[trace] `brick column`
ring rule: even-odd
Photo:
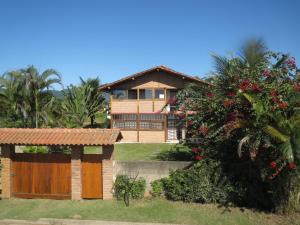
[[[1,159],[2,168],[1,172],[2,192],[2,198],[4,199],[8,199],[12,197],[12,161],[15,151],[15,146],[11,145],[5,145],[1,147],[2,158]]]
[[[112,199],[113,197],[112,188],[113,190],[113,161],[114,149],[114,145],[104,145],[106,146],[102,146],[103,152],[102,170],[103,184],[103,199]]]
[[[81,146],[72,146],[71,159],[71,194],[72,200],[81,200],[82,198],[82,180],[81,167],[81,163],[83,151],[83,147]]]

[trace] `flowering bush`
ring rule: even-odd
[[[180,92],[177,97],[177,109],[188,115],[187,118],[188,130],[186,144],[192,147],[192,151],[195,155],[195,162],[207,157],[222,162],[223,170],[227,172],[233,180],[241,183],[246,189],[244,200],[244,205],[259,207],[283,211],[289,203],[291,189],[296,191],[300,183],[293,181],[299,180],[300,154],[300,83],[299,72],[297,71],[295,58],[284,54],[267,51],[261,42],[251,42],[243,48],[242,55],[230,58],[214,56],[216,64],[216,72],[210,79],[212,85],[208,86],[191,85]],[[197,113],[188,114],[192,111]]]

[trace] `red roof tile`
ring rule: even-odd
[[[77,145],[91,146],[108,145],[112,145],[121,138],[120,129],[76,129],[54,128],[28,129],[30,128],[0,128],[0,145],[10,144],[17,145],[39,145],[43,146],[50,145],[56,145],[61,146],[66,145],[70,146]]]

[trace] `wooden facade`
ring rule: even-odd
[[[177,91],[184,88],[188,83],[195,82],[207,85],[207,83],[198,79],[175,71],[164,66],[159,66],[127,77],[112,83],[104,85],[101,89],[110,93],[110,98],[111,128],[120,128],[123,137],[122,142],[129,142],[156,143],[178,141],[184,128],[180,121],[172,111],[169,106],[170,99],[174,98]]]

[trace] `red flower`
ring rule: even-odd
[[[193,125],[193,121],[188,121],[188,126],[192,126]]]
[[[249,90],[249,89],[251,85],[250,81],[247,79],[246,79],[242,81],[239,86],[241,90],[246,91],[244,90]]]
[[[280,103],[279,104],[279,108],[284,109],[285,109],[289,106],[287,102],[282,102]]]
[[[202,125],[198,130],[201,134],[206,135],[207,135],[208,131],[208,126],[204,125]]]
[[[278,103],[280,101],[279,98],[275,97],[273,97],[272,100],[274,103]]]
[[[291,67],[293,70],[296,66],[296,62],[294,57],[289,58],[286,62],[286,63],[290,69]]]
[[[293,170],[297,169],[295,168],[297,167],[295,163],[289,163],[288,166],[289,169]]]
[[[227,108],[233,105],[234,104],[234,100],[228,99],[226,99],[223,101],[223,105],[226,109]]]
[[[270,92],[271,96],[276,97],[278,94],[277,90],[273,89],[271,89]]]
[[[268,69],[264,69],[262,72],[262,75],[265,77],[271,77],[271,73]]]
[[[206,96],[210,98],[213,98],[214,97],[214,93],[210,92],[206,93]]]
[[[194,147],[192,148],[192,152],[197,153],[199,152],[199,149]]]
[[[295,92],[299,92],[300,90],[300,84],[299,83],[295,83],[293,86],[293,89]]]
[[[275,167],[276,169],[276,165],[277,166],[275,161],[273,161],[270,163],[270,167],[274,169]]]
[[[196,155],[195,158],[196,161],[198,161],[202,160],[203,157],[199,155]]]
[[[253,83],[251,86],[252,91],[263,92],[263,89],[260,87],[258,83]]]
[[[227,95],[228,97],[232,97],[236,96],[236,93],[234,92],[228,92]]]

